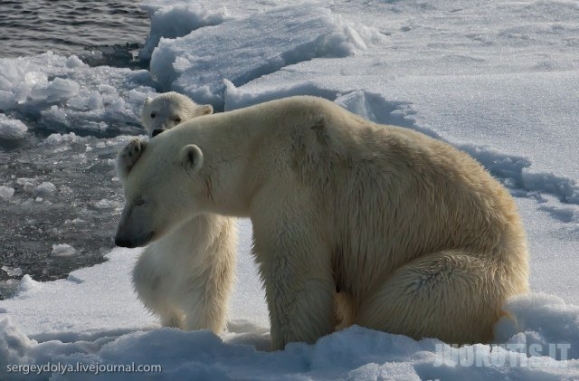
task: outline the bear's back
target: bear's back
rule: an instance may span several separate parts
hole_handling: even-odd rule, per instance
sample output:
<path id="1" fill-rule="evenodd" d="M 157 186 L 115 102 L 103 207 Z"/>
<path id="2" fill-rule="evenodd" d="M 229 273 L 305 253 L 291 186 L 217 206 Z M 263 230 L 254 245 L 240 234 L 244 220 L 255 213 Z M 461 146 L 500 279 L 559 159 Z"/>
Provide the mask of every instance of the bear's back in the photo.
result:
<path id="1" fill-rule="evenodd" d="M 299 179 L 315 189 L 313 203 L 323 206 L 328 236 L 332 237 L 333 250 L 339 258 L 343 252 L 348 252 L 349 263 L 343 263 L 344 267 L 368 267 L 366 273 L 384 274 L 386 268 L 394 269 L 414 258 L 437 251 L 459 249 L 477 255 L 490 252 L 499 257 L 510 249 L 502 246 L 511 242 L 524 249 L 524 236 L 518 233 L 522 228 L 513 199 L 505 189 L 471 156 L 443 142 L 401 127 L 374 124 L 333 105 L 321 105 L 327 109 L 323 118 L 326 130 L 324 139 L 312 141 L 316 148 L 297 150 L 293 159 L 294 168 Z M 374 256 L 383 256 L 386 260 L 376 261 Z"/>

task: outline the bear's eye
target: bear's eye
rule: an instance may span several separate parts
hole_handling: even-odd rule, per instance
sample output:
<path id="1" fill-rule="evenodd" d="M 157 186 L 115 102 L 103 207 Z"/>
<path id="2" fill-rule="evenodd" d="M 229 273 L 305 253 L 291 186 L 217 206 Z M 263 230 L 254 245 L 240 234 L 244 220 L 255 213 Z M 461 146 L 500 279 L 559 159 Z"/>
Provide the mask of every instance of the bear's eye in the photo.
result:
<path id="1" fill-rule="evenodd" d="M 155 118 L 156 117 L 156 113 L 154 112 L 153 111 L 150 115 L 151 118 Z"/>
<path id="2" fill-rule="evenodd" d="M 141 197 L 137 197 L 133 202 L 135 206 L 141 206 L 145 204 L 145 200 Z"/>
<path id="3" fill-rule="evenodd" d="M 177 123 L 181 123 L 182 119 L 181 118 L 177 116 L 178 117 L 174 117 L 173 120 Z"/>

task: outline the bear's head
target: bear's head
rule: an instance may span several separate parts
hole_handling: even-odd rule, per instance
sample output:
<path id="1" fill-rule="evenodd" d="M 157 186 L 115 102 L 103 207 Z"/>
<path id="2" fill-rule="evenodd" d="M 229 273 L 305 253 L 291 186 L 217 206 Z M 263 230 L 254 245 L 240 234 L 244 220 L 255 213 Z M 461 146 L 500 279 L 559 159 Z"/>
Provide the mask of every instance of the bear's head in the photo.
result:
<path id="1" fill-rule="evenodd" d="M 144 103 L 142 111 L 142 122 L 149 136 L 153 137 L 164 131 L 173 127 L 187 120 L 204 115 L 213 114 L 213 109 L 211 105 L 198 105 L 187 96 L 174 92 L 166 92 L 154 98 L 147 98 Z"/>
<path id="2" fill-rule="evenodd" d="M 117 246 L 133 248 L 147 245 L 194 216 L 197 211 L 201 211 L 207 188 L 203 176 L 199 173 L 203 165 L 203 154 L 199 147 L 193 144 L 178 146 L 169 141 L 161 141 L 162 135 L 148 142 L 137 139 L 132 140 L 121 152 L 118 159 L 119 174 L 123 183 L 125 198 L 125 205 L 116 233 L 115 242 Z"/>

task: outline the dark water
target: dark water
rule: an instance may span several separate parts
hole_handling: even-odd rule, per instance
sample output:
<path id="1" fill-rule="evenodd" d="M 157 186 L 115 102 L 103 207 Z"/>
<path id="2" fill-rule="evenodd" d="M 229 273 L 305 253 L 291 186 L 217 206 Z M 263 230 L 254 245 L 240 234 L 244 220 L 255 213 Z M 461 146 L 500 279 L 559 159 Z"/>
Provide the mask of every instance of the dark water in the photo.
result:
<path id="1" fill-rule="evenodd" d="M 16 144 L 0 140 L 0 184 L 10 184 L 16 191 L 10 203 L 2 202 L 0 208 L 0 300 L 13 294 L 22 275 L 29 274 L 34 280 L 45 281 L 66 277 L 70 271 L 105 261 L 103 256 L 114 246 L 113 237 L 119 209 L 123 202 L 119 183 L 112 180 L 115 175 L 111 162 L 123 143 L 112 136 L 85 135 L 76 141 L 47 144 L 45 139 L 50 131 L 38 123 L 34 114 L 14 111 L 10 112 L 27 124 L 30 133 L 27 139 Z M 146 63 L 139 62 L 134 58 L 149 33 L 149 17 L 138 6 L 138 1 L 130 0 L 101 1 L 43 0 L 0 0 L 0 59 L 33 56 L 49 51 L 64 56 L 75 54 L 93 67 L 103 64 L 120 67 L 145 67 Z M 53 256 L 54 243 L 68 243 L 76 249 L 76 254 L 68 256 Z M 33 188 L 46 181 L 60 189 L 55 193 L 38 197 Z M 138 125 L 128 125 L 113 135 L 139 133 Z M 91 121 L 77 120 L 80 126 Z"/>
<path id="2" fill-rule="evenodd" d="M 49 51 L 64 55 L 76 54 L 81 55 L 89 49 L 98 49 L 107 46 L 122 45 L 134 48 L 143 43 L 149 31 L 149 16 L 138 7 L 138 1 L 130 0 L 99 1 L 67 0 L 0 0 L 0 58 L 37 55 Z"/>

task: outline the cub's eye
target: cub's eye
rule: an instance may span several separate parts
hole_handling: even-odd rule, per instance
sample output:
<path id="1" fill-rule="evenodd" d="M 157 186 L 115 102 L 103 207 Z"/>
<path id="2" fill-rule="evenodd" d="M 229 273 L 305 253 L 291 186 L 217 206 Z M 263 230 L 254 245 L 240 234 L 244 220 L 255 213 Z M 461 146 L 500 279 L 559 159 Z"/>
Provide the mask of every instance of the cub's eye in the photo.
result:
<path id="1" fill-rule="evenodd" d="M 151 118 L 155 118 L 156 117 L 156 113 L 154 112 L 153 111 L 150 115 Z"/>
<path id="2" fill-rule="evenodd" d="M 178 117 L 174 117 L 173 120 L 177 123 L 181 123 L 182 119 L 181 118 L 177 116 Z"/>
<path id="3" fill-rule="evenodd" d="M 143 198 L 139 197 L 135 199 L 134 200 L 133 202 L 135 206 L 141 206 L 145 204 L 145 202 Z"/>

